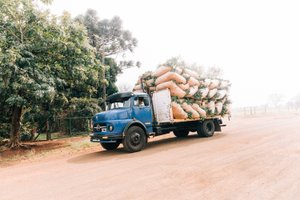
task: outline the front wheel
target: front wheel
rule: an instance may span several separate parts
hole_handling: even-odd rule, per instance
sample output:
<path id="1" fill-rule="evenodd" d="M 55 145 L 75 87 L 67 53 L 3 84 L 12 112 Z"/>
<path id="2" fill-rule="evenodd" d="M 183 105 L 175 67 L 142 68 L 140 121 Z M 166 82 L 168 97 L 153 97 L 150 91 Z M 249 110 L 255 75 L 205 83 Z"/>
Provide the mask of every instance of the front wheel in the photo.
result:
<path id="1" fill-rule="evenodd" d="M 140 151 L 145 147 L 147 141 L 145 133 L 143 129 L 137 126 L 131 126 L 127 131 L 123 140 L 123 145 L 125 150 L 130 153 Z"/>
<path id="2" fill-rule="evenodd" d="M 205 120 L 200 127 L 199 130 L 197 130 L 198 135 L 204 137 L 210 137 L 214 135 L 215 127 L 213 120 Z"/>
<path id="3" fill-rule="evenodd" d="M 120 144 L 120 142 L 118 141 L 114 143 L 100 143 L 103 148 L 110 151 L 110 150 L 114 150 L 117 149 Z"/>
<path id="4" fill-rule="evenodd" d="M 175 136 L 180 138 L 183 137 L 187 137 L 189 133 L 189 131 L 187 130 L 174 130 L 173 132 Z"/>

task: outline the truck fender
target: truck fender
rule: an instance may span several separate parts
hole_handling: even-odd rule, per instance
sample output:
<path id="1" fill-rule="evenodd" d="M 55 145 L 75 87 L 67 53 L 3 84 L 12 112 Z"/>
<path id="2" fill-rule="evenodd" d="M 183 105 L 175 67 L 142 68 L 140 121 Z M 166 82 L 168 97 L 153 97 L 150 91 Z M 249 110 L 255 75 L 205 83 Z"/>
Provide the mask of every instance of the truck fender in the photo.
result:
<path id="1" fill-rule="evenodd" d="M 135 125 L 140 126 L 145 132 L 146 136 L 148 136 L 146 127 L 141 121 L 137 120 L 135 120 L 128 122 L 128 123 L 125 127 L 122 134 L 123 134 L 123 136 L 124 138 L 125 134 L 129 128 L 130 126 Z"/>

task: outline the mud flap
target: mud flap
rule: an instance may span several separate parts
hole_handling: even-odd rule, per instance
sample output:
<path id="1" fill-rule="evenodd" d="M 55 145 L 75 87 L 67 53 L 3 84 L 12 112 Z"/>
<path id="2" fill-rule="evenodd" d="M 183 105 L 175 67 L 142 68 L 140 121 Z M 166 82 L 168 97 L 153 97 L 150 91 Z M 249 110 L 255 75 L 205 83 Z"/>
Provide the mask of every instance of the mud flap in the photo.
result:
<path id="1" fill-rule="evenodd" d="M 221 130 L 221 125 L 219 125 L 223 123 L 221 119 L 214 119 L 215 131 L 216 131 L 220 132 Z"/>

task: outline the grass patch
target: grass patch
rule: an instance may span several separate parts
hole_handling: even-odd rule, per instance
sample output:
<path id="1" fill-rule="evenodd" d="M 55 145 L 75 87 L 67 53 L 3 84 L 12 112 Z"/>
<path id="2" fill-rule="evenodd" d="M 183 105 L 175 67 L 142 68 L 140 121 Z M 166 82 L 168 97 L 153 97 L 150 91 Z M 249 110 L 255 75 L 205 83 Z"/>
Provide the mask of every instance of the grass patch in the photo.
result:
<path id="1" fill-rule="evenodd" d="M 86 136 L 90 133 L 88 132 L 79 132 L 73 133 L 70 135 L 65 133 L 57 132 L 53 132 L 55 133 L 51 133 L 51 139 L 59 139 L 68 138 L 80 136 Z M 47 136 L 46 133 L 41 133 L 36 140 L 37 141 L 45 141 Z"/>

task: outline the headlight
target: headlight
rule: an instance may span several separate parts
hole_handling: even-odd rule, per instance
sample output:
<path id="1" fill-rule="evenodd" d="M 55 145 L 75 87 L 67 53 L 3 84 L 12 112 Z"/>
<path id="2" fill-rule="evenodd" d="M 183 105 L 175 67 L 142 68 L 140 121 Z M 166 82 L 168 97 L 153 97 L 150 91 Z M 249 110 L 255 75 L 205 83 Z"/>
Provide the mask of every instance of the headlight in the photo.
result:
<path id="1" fill-rule="evenodd" d="M 108 125 L 108 127 L 107 127 L 110 132 L 114 131 L 113 130 L 113 125 Z"/>

